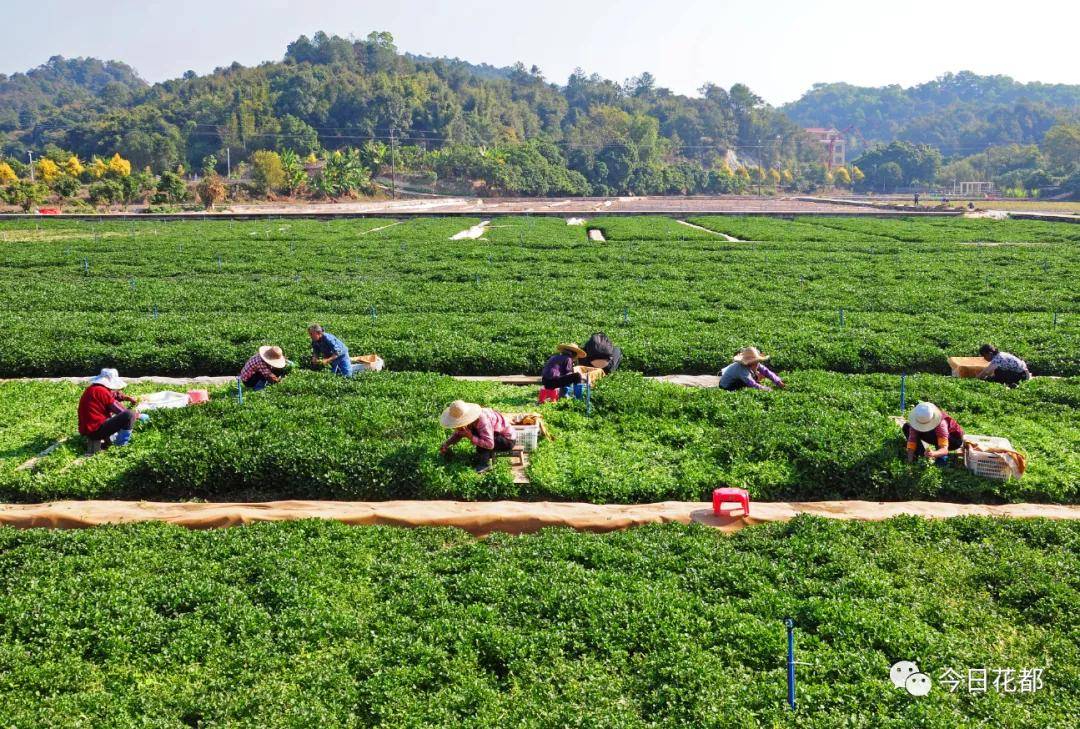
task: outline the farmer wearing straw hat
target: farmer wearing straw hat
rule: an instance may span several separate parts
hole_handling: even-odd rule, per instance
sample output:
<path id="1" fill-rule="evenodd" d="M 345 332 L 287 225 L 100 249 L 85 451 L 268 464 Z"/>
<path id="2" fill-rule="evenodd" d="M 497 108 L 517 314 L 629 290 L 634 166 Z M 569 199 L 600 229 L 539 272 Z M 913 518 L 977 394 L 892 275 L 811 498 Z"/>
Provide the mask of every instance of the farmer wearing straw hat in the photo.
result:
<path id="1" fill-rule="evenodd" d="M 261 346 L 257 353 L 248 360 L 240 371 L 239 378 L 244 385 L 254 390 L 264 389 L 268 384 L 279 382 L 288 363 L 281 348 L 277 346 Z"/>
<path id="2" fill-rule="evenodd" d="M 349 377 L 353 374 L 352 361 L 347 347 L 342 341 L 332 334 L 325 331 L 321 325 L 316 323 L 309 326 L 308 331 L 311 341 L 313 366 L 324 366 L 329 365 L 331 372 L 342 376 Z"/>
<path id="3" fill-rule="evenodd" d="M 108 448 L 114 435 L 117 445 L 125 445 L 130 439 L 131 433 L 139 414 L 137 410 L 124 408 L 120 403 L 125 402 L 136 406 L 138 400 L 121 392 L 126 386 L 126 382 L 121 379 L 116 369 L 106 368 L 101 370 L 100 374 L 92 379 L 80 398 L 78 405 L 78 423 L 79 433 L 87 439 L 89 444 L 88 453 L 93 454 L 104 448 Z"/>
<path id="4" fill-rule="evenodd" d="M 963 448 L 964 432 L 960 425 L 947 413 L 931 402 L 919 402 L 911 411 L 902 429 L 907 441 L 906 447 L 908 463 L 912 462 L 916 457 L 924 456 L 942 466 L 947 465 L 948 451 Z"/>
<path id="5" fill-rule="evenodd" d="M 492 409 L 457 399 L 445 409 L 440 418 L 440 422 L 443 427 L 453 429 L 453 434 L 439 447 L 439 453 L 445 457 L 450 455 L 452 446 L 464 438 L 468 438 L 476 448 L 477 458 L 476 473 L 483 473 L 491 468 L 491 459 L 496 451 L 511 451 L 515 444 L 515 432 L 504 415 Z"/>
<path id="6" fill-rule="evenodd" d="M 782 379 L 762 364 L 771 357 L 762 354 L 758 348 L 750 346 L 740 350 L 733 358 L 732 364 L 728 365 L 721 371 L 719 387 L 725 390 L 733 391 L 748 387 L 769 392 L 773 389 L 762 383 L 764 379 L 768 379 L 777 387 L 782 388 L 786 387 Z"/>
<path id="7" fill-rule="evenodd" d="M 556 346 L 556 353 L 547 360 L 542 372 L 542 383 L 544 388 L 556 390 L 567 386 L 580 384 L 582 380 L 582 373 L 575 371 L 575 362 L 586 354 L 585 350 L 572 343 L 562 343 Z"/>

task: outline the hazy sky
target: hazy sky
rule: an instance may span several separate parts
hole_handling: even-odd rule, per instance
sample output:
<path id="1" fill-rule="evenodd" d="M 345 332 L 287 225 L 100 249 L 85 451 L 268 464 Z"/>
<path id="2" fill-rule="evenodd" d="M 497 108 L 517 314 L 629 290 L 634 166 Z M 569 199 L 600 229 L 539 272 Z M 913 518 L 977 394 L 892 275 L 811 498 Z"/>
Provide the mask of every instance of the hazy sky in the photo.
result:
<path id="1" fill-rule="evenodd" d="M 153 0 L 36 0 L 29 2 L 3 1 L 4 41 L 0 72 L 26 71 L 55 54 L 125 60 L 150 82 L 176 77 L 189 68 L 201 73 L 238 61 L 246 66 L 281 58 L 289 41 L 322 29 L 332 34 L 362 36 L 373 30 L 391 31 L 399 49 L 503 66 L 519 60 L 541 68 L 548 80 L 562 84 L 575 66 L 619 81 L 649 70 L 660 85 L 690 95 L 706 81 L 727 87 L 741 81 L 774 105 L 797 98 L 815 82 L 846 81 L 861 85 L 914 84 L 954 70 L 1007 74 L 1022 81 L 1080 83 L 1077 30 L 1080 25 L 1080 0 L 915 2 L 747 0 L 732 3 L 719 0 L 548 0 L 487 2 L 420 0 L 347 1 L 289 0 L 195 0 L 160 2 Z"/>

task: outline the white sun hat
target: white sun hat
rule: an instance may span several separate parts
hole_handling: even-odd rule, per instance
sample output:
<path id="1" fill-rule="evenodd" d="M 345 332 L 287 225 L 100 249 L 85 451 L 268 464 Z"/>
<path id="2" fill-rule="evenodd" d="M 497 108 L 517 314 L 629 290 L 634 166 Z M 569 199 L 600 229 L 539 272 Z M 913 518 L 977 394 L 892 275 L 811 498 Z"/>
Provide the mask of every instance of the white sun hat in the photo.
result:
<path id="1" fill-rule="evenodd" d="M 116 369 L 110 368 L 103 368 L 99 374 L 90 380 L 90 385 L 97 384 L 103 385 L 109 389 L 114 390 L 123 390 L 128 384 L 121 379 Z"/>
<path id="2" fill-rule="evenodd" d="M 908 421 L 912 428 L 920 432 L 929 432 L 934 430 L 941 422 L 943 418 L 943 413 L 935 404 L 928 402 L 919 402 L 912 410 L 909 414 Z"/>
<path id="3" fill-rule="evenodd" d="M 459 400 L 455 400 L 443 412 L 440 418 L 441 425 L 446 428 L 459 428 L 470 424 L 477 420 L 480 416 L 482 409 L 480 405 Z"/>

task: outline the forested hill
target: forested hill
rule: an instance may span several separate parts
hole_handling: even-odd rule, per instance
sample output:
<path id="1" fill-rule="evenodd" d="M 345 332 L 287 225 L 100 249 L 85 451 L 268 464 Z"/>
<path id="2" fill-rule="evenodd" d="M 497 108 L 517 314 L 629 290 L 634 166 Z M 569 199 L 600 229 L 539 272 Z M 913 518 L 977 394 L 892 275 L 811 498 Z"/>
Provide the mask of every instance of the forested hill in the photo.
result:
<path id="1" fill-rule="evenodd" d="M 844 129 L 854 126 L 868 143 L 899 140 L 934 145 L 947 156 L 968 154 L 991 145 L 1039 143 L 1048 129 L 1059 121 L 1080 121 L 1080 85 L 1020 83 L 1007 76 L 983 76 L 964 71 L 956 74 L 946 74 L 932 81 L 906 88 L 896 85 L 880 87 L 861 87 L 843 83 L 817 84 L 800 99 L 782 107 L 782 111 L 802 125 Z"/>
<path id="2" fill-rule="evenodd" d="M 13 158 L 51 144 L 85 158 L 121 153 L 137 168 L 170 169 L 179 164 L 195 170 L 204 158 L 230 149 L 234 160 L 261 148 L 290 149 L 305 154 L 318 148 L 360 147 L 372 137 L 386 143 L 392 129 L 398 143 L 429 149 L 456 147 L 489 150 L 500 145 L 511 148 L 526 141 L 555 167 L 581 173 L 572 181 L 599 193 L 664 189 L 666 172 L 686 163 L 685 174 L 699 177 L 721 164 L 725 150 L 736 150 L 747 164 L 771 167 L 797 156 L 816 161 L 817 151 L 797 127 L 741 84 L 726 89 L 708 84 L 697 97 L 680 96 L 658 86 L 648 73 L 621 83 L 578 71 L 558 85 L 543 78 L 539 69 L 518 64 L 510 69 L 401 54 L 388 33 L 373 33 L 357 41 L 320 33 L 291 42 L 281 60 L 247 68 L 235 63 L 203 76 L 189 72 L 181 78 L 143 87 L 136 84 L 102 86 L 100 95 L 69 93 L 67 86 L 22 83 L 5 99 L 10 110 L 0 151 Z M 25 76 L 29 80 L 70 62 L 56 61 Z M 685 188 L 684 174 L 672 185 Z M 95 62 L 108 71 L 117 64 Z"/>
<path id="3" fill-rule="evenodd" d="M 31 129 L 42 121 L 50 118 L 60 109 L 84 109 L 96 111 L 130 102 L 135 92 L 145 89 L 148 85 L 126 64 L 115 61 L 103 61 L 91 58 L 66 59 L 55 55 L 47 63 L 26 73 L 17 73 L 10 76 L 0 75 L 0 133 Z"/>

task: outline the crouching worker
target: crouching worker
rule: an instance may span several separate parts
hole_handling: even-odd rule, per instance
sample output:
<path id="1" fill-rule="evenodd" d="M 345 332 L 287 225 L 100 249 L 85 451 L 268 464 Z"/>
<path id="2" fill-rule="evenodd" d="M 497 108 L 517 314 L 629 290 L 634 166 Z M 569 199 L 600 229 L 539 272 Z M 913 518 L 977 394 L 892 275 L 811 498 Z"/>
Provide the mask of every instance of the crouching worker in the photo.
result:
<path id="1" fill-rule="evenodd" d="M 80 399 L 78 406 L 78 426 L 80 434 L 88 440 L 87 454 L 92 455 L 114 443 L 118 445 L 125 445 L 130 439 L 133 427 L 140 414 L 135 410 L 125 408 L 121 403 L 137 404 L 137 399 L 122 393 L 127 384 L 120 378 L 116 369 L 106 368 L 101 370 L 100 374 L 92 379 Z"/>
<path id="2" fill-rule="evenodd" d="M 949 451 L 962 449 L 964 441 L 964 432 L 960 425 L 948 414 L 932 403 L 928 402 L 920 402 L 912 410 L 902 429 L 907 440 L 906 447 L 906 456 L 909 463 L 917 457 L 925 456 L 940 466 L 947 465 Z"/>
<path id="3" fill-rule="evenodd" d="M 454 431 L 450 436 L 439 448 L 439 453 L 446 458 L 450 455 L 452 446 L 464 438 L 468 438 L 476 448 L 477 459 L 475 471 L 482 474 L 491 468 L 491 460 L 496 451 L 510 451 L 515 445 L 515 432 L 504 415 L 490 408 L 484 408 L 477 404 L 456 400 L 445 409 L 440 418 L 441 425 Z"/>
<path id="4" fill-rule="evenodd" d="M 1009 387 L 1015 387 L 1021 382 L 1029 381 L 1032 376 L 1026 362 L 1013 354 L 999 350 L 991 344 L 983 344 L 979 350 L 980 356 L 989 363 L 977 376 L 982 379 L 1003 384 Z"/>
<path id="5" fill-rule="evenodd" d="M 556 353 L 548 359 L 543 369 L 541 377 L 543 387 L 552 390 L 558 390 L 564 387 L 582 384 L 583 375 L 575 369 L 576 361 L 586 355 L 585 350 L 572 343 L 563 343 L 556 346 Z"/>
<path id="6" fill-rule="evenodd" d="M 279 382 L 283 375 L 288 363 L 281 348 L 276 346 L 264 346 L 259 348 L 258 353 L 249 359 L 242 368 L 239 377 L 242 384 L 254 390 L 261 390 L 270 384 Z"/>
<path id="7" fill-rule="evenodd" d="M 320 324 L 312 324 L 308 328 L 312 349 L 312 366 L 329 366 L 332 373 L 348 377 L 353 375 L 352 361 L 348 349 L 344 343 L 332 334 L 325 331 Z"/>
<path id="8" fill-rule="evenodd" d="M 732 364 L 725 367 L 720 374 L 719 388 L 726 390 L 733 391 L 748 387 L 755 389 L 767 391 L 772 389 L 762 382 L 767 379 L 779 388 L 784 388 L 785 384 L 780 377 L 763 365 L 770 357 L 761 353 L 756 347 L 746 347 L 738 352 L 733 358 Z"/>

